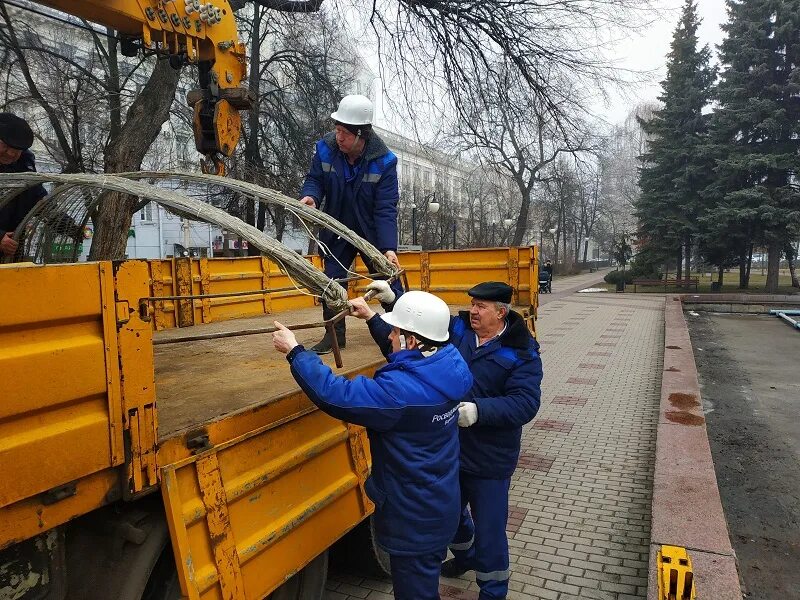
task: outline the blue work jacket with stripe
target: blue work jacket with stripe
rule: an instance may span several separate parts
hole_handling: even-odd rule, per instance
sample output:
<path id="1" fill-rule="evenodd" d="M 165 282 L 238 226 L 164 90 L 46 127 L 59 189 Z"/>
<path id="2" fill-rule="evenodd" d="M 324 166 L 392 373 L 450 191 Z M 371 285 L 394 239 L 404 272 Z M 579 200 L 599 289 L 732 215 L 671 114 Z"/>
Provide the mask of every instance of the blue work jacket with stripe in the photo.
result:
<path id="1" fill-rule="evenodd" d="M 300 192 L 300 197 L 310 196 L 315 199 L 317 207 L 346 225 L 383 252 L 397 249 L 397 205 L 399 198 L 397 171 L 397 158 L 373 130 L 368 138 L 361 158 L 357 165 L 348 166 L 346 155 L 339 150 L 333 133 L 327 134 L 317 142 L 310 169 Z M 326 244 L 331 243 L 336 235 L 325 228 L 320 234 L 320 240 Z"/>
<path id="2" fill-rule="evenodd" d="M 466 401 L 474 402 L 478 409 L 478 422 L 470 427 L 459 429 L 461 472 L 480 477 L 504 480 L 513 474 L 519 458 L 522 427 L 533 419 L 539 409 L 543 374 L 538 344 L 528 330 L 522 317 L 514 311 L 508 312 L 506 329 L 496 338 L 478 347 L 475 333 L 471 327 L 468 310 L 451 319 L 449 342 L 455 346 L 468 365 L 474 382 Z M 375 341 L 385 350 L 390 326 L 377 315 L 368 321 L 370 331 Z"/>
<path id="3" fill-rule="evenodd" d="M 377 370 L 373 379 L 359 375 L 351 380 L 334 374 L 315 353 L 298 346 L 287 355 L 294 378 L 312 401 L 322 410 L 333 417 L 367 427 L 372 456 L 372 471 L 365 488 L 375 504 L 375 530 L 377 543 L 392 555 L 415 555 L 444 550 L 455 534 L 460 516 L 458 418 L 458 404 L 472 387 L 472 376 L 458 351 L 451 345 L 447 345 L 426 358 L 417 350 L 404 350 L 387 355 L 388 364 Z"/>

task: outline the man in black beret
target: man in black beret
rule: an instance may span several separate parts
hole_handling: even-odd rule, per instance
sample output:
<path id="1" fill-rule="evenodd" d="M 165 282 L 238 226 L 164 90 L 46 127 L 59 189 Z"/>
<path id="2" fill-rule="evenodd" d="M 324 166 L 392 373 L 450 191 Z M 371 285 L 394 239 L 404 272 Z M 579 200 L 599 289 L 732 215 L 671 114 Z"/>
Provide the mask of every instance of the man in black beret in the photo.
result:
<path id="1" fill-rule="evenodd" d="M 0 173 L 16 173 L 36 171 L 34 155 L 29 149 L 33 142 L 33 132 L 25 120 L 11 113 L 3 112 L 0 116 Z M 15 230 L 29 212 L 39 200 L 48 194 L 42 185 L 37 185 L 14 197 L 7 203 L 0 207 L 0 256 L 12 256 L 17 252 L 18 242 L 13 238 Z"/>
<path id="2" fill-rule="evenodd" d="M 455 557 L 442 565 L 442 576 L 453 577 L 474 569 L 480 590 L 479 600 L 506 598 L 510 573 L 506 530 L 510 482 L 519 458 L 522 427 L 533 419 L 540 405 L 542 370 L 538 344 L 529 331 L 523 318 L 510 308 L 514 289 L 503 282 L 485 282 L 470 288 L 471 308 L 450 319 L 449 341 L 457 348 L 473 374 L 473 388 L 459 405 L 461 515 L 459 529 L 449 547 Z M 357 316 L 366 319 L 373 338 L 379 345 L 386 343 L 387 327 L 371 310 Z M 396 300 L 395 295 L 385 281 L 374 281 L 367 287 L 376 291 L 376 298 L 387 306 Z"/>
<path id="3" fill-rule="evenodd" d="M 540 405 L 542 366 L 538 351 L 539 347 L 520 315 L 511 309 L 513 288 L 504 282 L 485 282 L 470 288 L 471 308 L 452 320 L 450 340 L 459 350 L 469 366 L 474 379 L 472 394 L 461 403 L 459 411 L 460 441 L 460 477 L 462 512 L 459 528 L 450 548 L 455 558 L 443 563 L 442 574 L 447 577 L 455 577 L 469 570 L 475 570 L 481 600 L 506 598 L 510 571 L 507 534 L 508 498 L 511 479 L 519 458 L 522 427 L 533 419 Z"/>

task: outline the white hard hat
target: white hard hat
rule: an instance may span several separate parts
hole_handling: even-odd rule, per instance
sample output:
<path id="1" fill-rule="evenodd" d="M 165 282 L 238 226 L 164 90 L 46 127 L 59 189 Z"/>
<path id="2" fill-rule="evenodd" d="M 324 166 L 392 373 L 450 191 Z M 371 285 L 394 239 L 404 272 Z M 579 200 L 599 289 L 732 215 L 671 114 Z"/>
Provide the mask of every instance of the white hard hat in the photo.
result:
<path id="1" fill-rule="evenodd" d="M 416 334 L 433 341 L 444 342 L 448 340 L 449 335 L 450 312 L 446 303 L 435 295 L 421 291 L 410 291 L 403 294 L 397 301 L 392 312 L 381 315 L 383 320 L 394 327 Z"/>
<path id="2" fill-rule="evenodd" d="M 352 125 L 367 125 L 372 123 L 373 115 L 373 104 L 368 98 L 362 95 L 347 95 L 341 100 L 337 111 L 331 114 L 331 118 L 340 123 Z"/>

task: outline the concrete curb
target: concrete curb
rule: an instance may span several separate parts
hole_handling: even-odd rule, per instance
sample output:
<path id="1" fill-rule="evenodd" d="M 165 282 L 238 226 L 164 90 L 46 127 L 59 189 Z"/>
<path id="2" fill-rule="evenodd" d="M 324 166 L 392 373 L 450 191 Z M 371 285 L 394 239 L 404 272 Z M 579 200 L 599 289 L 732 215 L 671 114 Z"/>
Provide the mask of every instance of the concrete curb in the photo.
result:
<path id="1" fill-rule="evenodd" d="M 684 308 L 701 312 L 735 313 L 758 314 L 767 314 L 771 310 L 781 308 L 797 308 L 800 304 L 800 295 L 726 294 L 685 294 L 680 296 Z"/>
<path id="2" fill-rule="evenodd" d="M 734 551 L 731 545 L 720 497 L 705 425 L 696 367 L 680 295 L 666 296 L 665 315 L 665 347 L 653 490 L 648 600 L 658 600 L 656 552 L 662 544 L 686 547 L 693 564 L 698 600 L 742 600 L 742 595 Z"/>

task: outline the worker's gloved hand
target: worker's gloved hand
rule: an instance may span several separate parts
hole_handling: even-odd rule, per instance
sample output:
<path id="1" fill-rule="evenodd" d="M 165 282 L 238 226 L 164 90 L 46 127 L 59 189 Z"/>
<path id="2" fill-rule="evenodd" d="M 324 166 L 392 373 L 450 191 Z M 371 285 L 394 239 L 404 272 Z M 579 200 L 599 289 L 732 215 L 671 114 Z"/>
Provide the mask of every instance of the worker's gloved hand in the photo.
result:
<path id="1" fill-rule="evenodd" d="M 273 342 L 275 349 L 284 354 L 288 354 L 298 343 L 294 333 L 278 322 L 274 320 L 274 325 L 278 328 L 277 331 L 273 332 Z"/>
<path id="2" fill-rule="evenodd" d="M 458 409 L 459 413 L 458 424 L 461 427 L 469 427 L 475 424 L 478 420 L 478 411 L 476 403 L 466 402 L 461 402 Z"/>
<path id="3" fill-rule="evenodd" d="M 376 314 L 369 306 L 363 297 L 359 297 L 350 301 L 349 306 L 350 304 L 351 315 L 361 319 L 368 320 Z"/>
<path id="4" fill-rule="evenodd" d="M 394 301 L 396 296 L 390 287 L 390 285 L 384 280 L 374 280 L 365 288 L 369 291 L 372 290 L 376 291 L 374 297 L 382 303 L 385 304 L 390 304 Z"/>
<path id="5" fill-rule="evenodd" d="M 306 196 L 298 200 L 302 203 L 313 208 L 317 207 L 316 206 L 316 202 L 314 198 L 310 196 Z"/>

